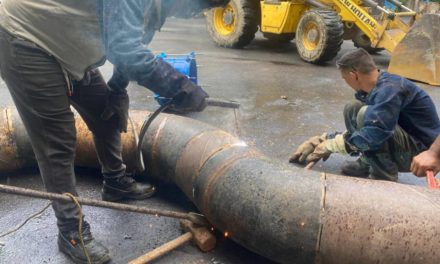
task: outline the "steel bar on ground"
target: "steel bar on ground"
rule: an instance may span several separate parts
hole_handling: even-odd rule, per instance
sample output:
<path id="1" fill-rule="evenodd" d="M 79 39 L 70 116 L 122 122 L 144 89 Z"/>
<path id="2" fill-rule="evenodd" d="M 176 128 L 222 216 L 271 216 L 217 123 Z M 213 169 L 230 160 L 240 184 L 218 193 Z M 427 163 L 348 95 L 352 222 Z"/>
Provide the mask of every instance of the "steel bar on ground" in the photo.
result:
<path id="1" fill-rule="evenodd" d="M 158 209 L 154 209 L 143 207 L 118 203 L 104 201 L 87 198 L 80 197 L 76 197 L 76 198 L 80 204 L 85 205 L 106 208 L 124 211 L 139 213 L 158 216 L 168 217 L 182 219 L 192 220 L 189 213 L 177 212 L 165 210 Z M 52 200 L 69 201 L 73 200 L 69 196 L 60 194 L 44 192 L 17 187 L 0 184 L 0 192 L 31 197 L 36 198 Z"/>

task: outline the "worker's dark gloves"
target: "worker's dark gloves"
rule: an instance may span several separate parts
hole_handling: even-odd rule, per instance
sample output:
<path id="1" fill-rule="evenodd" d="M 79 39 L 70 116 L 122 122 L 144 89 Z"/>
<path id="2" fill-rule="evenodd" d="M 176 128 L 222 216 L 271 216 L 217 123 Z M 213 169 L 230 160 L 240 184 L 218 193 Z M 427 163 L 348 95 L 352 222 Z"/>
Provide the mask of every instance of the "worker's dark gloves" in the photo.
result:
<path id="1" fill-rule="evenodd" d="M 206 99 L 209 95 L 200 87 L 195 84 L 186 76 L 179 72 L 161 58 L 158 58 L 154 63 L 153 71 L 145 78 L 138 81 L 139 84 L 144 86 L 163 97 L 173 99 L 173 106 L 171 110 L 178 112 L 201 111 L 206 107 Z"/>
<path id="2" fill-rule="evenodd" d="M 304 142 L 293 152 L 289 158 L 289 162 L 294 163 L 306 164 L 306 160 L 309 155 L 314 152 L 315 148 L 320 144 L 325 141 L 327 137 L 327 136 L 326 132 L 320 136 L 315 136 L 310 138 Z"/>
<path id="3" fill-rule="evenodd" d="M 111 91 L 117 93 L 122 93 L 126 92 L 126 89 L 129 84 L 129 80 L 126 76 L 121 73 L 117 67 L 114 67 L 112 76 L 108 82 L 107 84 L 110 90 Z"/>
<path id="4" fill-rule="evenodd" d="M 201 87 L 196 85 L 191 82 L 189 82 L 184 85 L 187 86 L 183 88 L 181 93 L 174 97 L 173 102 L 171 106 L 171 110 L 175 112 L 182 113 L 194 112 L 195 111 L 200 112 L 205 109 L 207 105 L 206 100 L 209 96 Z"/>
<path id="5" fill-rule="evenodd" d="M 118 122 L 119 132 L 127 132 L 128 117 L 129 101 L 128 93 L 124 90 L 120 92 L 114 92 L 110 91 L 108 95 L 105 109 L 101 116 L 102 120 L 109 120 L 113 118 L 116 119 L 115 122 Z"/>

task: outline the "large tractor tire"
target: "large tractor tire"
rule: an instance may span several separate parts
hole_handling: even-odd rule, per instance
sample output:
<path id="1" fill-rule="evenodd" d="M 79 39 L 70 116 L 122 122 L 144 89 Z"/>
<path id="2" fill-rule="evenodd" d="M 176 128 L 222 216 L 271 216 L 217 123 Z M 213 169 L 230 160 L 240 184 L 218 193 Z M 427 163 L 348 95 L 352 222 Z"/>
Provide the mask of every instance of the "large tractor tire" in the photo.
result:
<path id="1" fill-rule="evenodd" d="M 220 8 L 215 8 L 208 11 L 206 15 L 207 25 L 208 32 L 216 44 L 223 47 L 234 48 L 242 48 L 251 42 L 254 38 L 258 28 L 260 17 L 260 9 L 258 0 L 231 0 L 226 7 Z"/>
<path id="2" fill-rule="evenodd" d="M 306 61 L 311 63 L 320 64 L 333 59 L 339 51 L 343 42 L 343 24 L 338 14 L 332 11 L 313 9 L 305 12 L 298 23 L 296 35 L 296 47 L 301 58 Z"/>
<path id="3" fill-rule="evenodd" d="M 381 48 L 377 48 L 371 47 L 371 42 L 369 38 L 363 33 L 359 31 L 359 33 L 354 36 L 352 40 L 355 47 L 365 49 L 368 53 L 373 54 L 375 54 L 385 49 Z"/>

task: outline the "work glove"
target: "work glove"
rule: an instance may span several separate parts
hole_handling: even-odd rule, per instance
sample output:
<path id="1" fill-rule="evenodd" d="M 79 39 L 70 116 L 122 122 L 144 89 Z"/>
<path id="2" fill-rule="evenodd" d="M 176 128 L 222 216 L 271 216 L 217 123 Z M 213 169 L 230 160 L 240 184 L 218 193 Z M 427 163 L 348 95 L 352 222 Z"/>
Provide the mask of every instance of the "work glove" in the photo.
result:
<path id="1" fill-rule="evenodd" d="M 115 66 L 114 65 L 113 72 L 113 73 L 110 79 L 107 84 L 109 88 L 110 91 L 116 93 L 126 93 L 126 88 L 128 87 L 129 83 L 129 79 Z"/>
<path id="2" fill-rule="evenodd" d="M 182 113 L 192 112 L 195 111 L 200 112 L 205 109 L 207 105 L 206 100 L 209 96 L 201 87 L 196 85 L 191 82 L 185 84 L 187 87 L 182 88 L 182 92 L 177 95 L 173 98 L 173 103 L 170 108 L 171 111 Z"/>
<path id="3" fill-rule="evenodd" d="M 149 74 L 141 77 L 138 81 L 139 84 L 146 87 L 161 97 L 166 99 L 168 98 L 173 100 L 173 106 L 169 110 L 173 111 L 174 110 L 179 112 L 198 111 L 202 111 L 206 107 L 206 103 L 205 99 L 210 96 L 200 87 L 195 84 L 186 76 L 175 69 L 161 58 L 157 58 L 154 64 L 153 71 Z"/>
<path id="4" fill-rule="evenodd" d="M 312 162 L 317 162 L 321 159 L 324 161 L 326 161 L 332 153 L 348 154 L 347 145 L 345 142 L 343 134 L 338 134 L 333 138 L 327 139 L 322 142 L 318 145 L 315 148 L 312 153 L 309 154 L 305 159 L 306 163 L 308 164 Z"/>
<path id="5" fill-rule="evenodd" d="M 312 162 L 317 162 L 321 159 L 324 161 L 326 161 L 333 152 L 331 152 L 328 148 L 328 144 L 331 139 L 330 140 L 326 140 L 316 146 L 312 153 L 309 154 L 305 159 L 306 163 L 308 164 Z"/>
<path id="6" fill-rule="evenodd" d="M 293 152 L 289 158 L 289 162 L 294 163 L 299 163 L 304 164 L 306 160 L 306 159 L 315 149 L 319 144 L 326 140 L 327 134 L 328 133 L 325 133 L 320 136 L 315 136 L 310 138 L 303 143 Z"/>
<path id="7" fill-rule="evenodd" d="M 106 107 L 100 117 L 104 120 L 109 120 L 113 118 L 118 122 L 118 126 L 120 133 L 127 132 L 128 117 L 129 101 L 129 97 L 126 91 L 114 92 L 110 91 L 107 98 Z"/>

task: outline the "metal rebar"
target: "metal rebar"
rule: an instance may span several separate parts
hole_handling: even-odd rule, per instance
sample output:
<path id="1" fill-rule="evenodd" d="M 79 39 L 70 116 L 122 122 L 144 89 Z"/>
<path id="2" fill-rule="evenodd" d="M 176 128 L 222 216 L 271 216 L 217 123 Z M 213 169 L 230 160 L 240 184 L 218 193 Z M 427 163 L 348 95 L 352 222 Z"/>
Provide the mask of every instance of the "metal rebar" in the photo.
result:
<path id="1" fill-rule="evenodd" d="M 189 213 L 178 212 L 159 209 L 155 209 L 130 205 L 104 201 L 92 199 L 88 198 L 76 197 L 79 202 L 83 205 L 85 205 L 106 208 L 118 210 L 152 215 L 182 219 L 193 220 Z M 73 201 L 69 196 L 60 194 L 45 192 L 18 187 L 0 184 L 0 192 L 19 195 L 36 198 L 43 199 L 63 201 L 68 202 Z"/>

